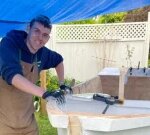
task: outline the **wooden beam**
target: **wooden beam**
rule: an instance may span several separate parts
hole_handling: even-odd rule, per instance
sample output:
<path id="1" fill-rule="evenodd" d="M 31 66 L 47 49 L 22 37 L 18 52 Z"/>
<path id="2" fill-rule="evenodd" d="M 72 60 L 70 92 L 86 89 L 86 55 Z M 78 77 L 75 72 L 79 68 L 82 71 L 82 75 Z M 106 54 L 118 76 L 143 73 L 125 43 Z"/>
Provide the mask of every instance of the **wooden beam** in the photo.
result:
<path id="1" fill-rule="evenodd" d="M 78 117 L 79 116 L 69 115 L 68 114 L 69 118 L 68 116 L 69 120 L 68 127 L 68 133 L 69 131 L 68 135 L 82 135 L 82 130 L 80 121 Z"/>
<path id="2" fill-rule="evenodd" d="M 46 86 L 46 71 L 44 70 L 45 71 L 41 71 L 40 76 L 40 82 L 41 82 L 40 86 L 46 90 L 47 89 Z M 45 115 L 46 113 L 47 115 L 46 106 L 46 101 L 42 99 L 41 100 L 40 104 L 41 108 L 41 110 L 40 108 L 41 113 Z"/>
<path id="3" fill-rule="evenodd" d="M 127 69 L 125 68 L 121 68 L 120 70 L 119 83 L 119 92 L 118 96 L 120 103 L 124 103 L 124 88 L 125 76 L 127 72 Z"/>

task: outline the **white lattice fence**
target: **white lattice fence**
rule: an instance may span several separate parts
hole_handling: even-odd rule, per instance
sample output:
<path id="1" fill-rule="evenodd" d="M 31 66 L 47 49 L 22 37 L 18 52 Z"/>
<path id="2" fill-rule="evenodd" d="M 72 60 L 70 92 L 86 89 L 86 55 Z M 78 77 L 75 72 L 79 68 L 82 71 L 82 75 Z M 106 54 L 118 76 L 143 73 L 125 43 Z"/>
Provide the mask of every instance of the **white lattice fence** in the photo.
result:
<path id="1" fill-rule="evenodd" d="M 83 41 L 107 39 L 111 39 L 128 40 L 141 40 L 145 39 L 146 35 L 145 30 L 146 32 L 147 25 L 146 21 L 145 23 L 125 23 L 111 24 L 85 25 L 60 25 L 56 26 L 56 41 L 59 42 L 63 42 L 75 41 L 80 42 L 78 41 Z"/>
<path id="2" fill-rule="evenodd" d="M 148 22 L 139 22 L 135 23 L 125 23 L 107 24 L 85 25 L 54 25 L 52 35 L 52 39 L 49 43 L 49 47 L 57 51 L 62 54 L 64 58 L 65 68 L 65 74 L 70 77 L 74 78 L 81 81 L 84 81 L 93 77 L 101 70 L 105 67 L 119 67 L 124 66 L 128 67 L 131 66 L 136 67 L 140 61 L 142 67 L 147 67 L 148 56 L 149 48 L 149 34 L 150 28 Z M 132 56 L 128 53 L 132 52 Z"/>

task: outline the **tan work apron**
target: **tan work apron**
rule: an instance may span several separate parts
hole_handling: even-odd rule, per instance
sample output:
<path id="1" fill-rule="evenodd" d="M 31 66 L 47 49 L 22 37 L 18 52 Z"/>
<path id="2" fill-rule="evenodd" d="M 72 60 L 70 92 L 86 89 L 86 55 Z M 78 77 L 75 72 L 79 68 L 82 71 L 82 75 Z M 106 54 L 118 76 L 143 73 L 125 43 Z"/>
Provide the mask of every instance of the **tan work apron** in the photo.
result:
<path id="1" fill-rule="evenodd" d="M 1 77 L 0 80 L 0 135 L 38 135 L 38 130 L 34 115 L 33 96 L 18 89 L 11 85 L 8 85 Z M 33 63 L 35 64 L 30 64 L 23 62 L 21 62 L 22 67 L 24 76 L 29 80 L 34 83 L 37 81 L 38 77 L 38 68 L 36 62 Z"/>

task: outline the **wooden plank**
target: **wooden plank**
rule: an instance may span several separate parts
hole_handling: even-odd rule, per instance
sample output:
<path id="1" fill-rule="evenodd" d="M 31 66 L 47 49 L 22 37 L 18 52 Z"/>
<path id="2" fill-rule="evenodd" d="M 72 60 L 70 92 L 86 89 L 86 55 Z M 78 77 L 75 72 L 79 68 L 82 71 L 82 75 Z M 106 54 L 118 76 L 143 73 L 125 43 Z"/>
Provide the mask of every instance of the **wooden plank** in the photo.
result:
<path id="1" fill-rule="evenodd" d="M 123 68 L 122 67 L 120 71 L 119 82 L 119 91 L 118 96 L 120 103 L 123 103 L 124 101 L 124 94 L 125 96 L 124 91 L 124 87 L 125 77 L 127 70 L 128 69 Z"/>
<path id="2" fill-rule="evenodd" d="M 45 71 L 41 71 L 40 76 L 40 80 L 41 84 L 40 84 L 42 88 L 44 88 L 46 91 L 46 71 L 44 70 Z M 46 107 L 46 101 L 41 98 L 41 102 L 40 103 L 41 109 L 40 110 L 42 114 L 47 114 Z"/>
<path id="3" fill-rule="evenodd" d="M 68 135 L 82 135 L 82 130 L 80 121 L 78 117 L 78 116 L 73 115 L 69 115 L 69 119 L 68 130 Z"/>
<path id="4" fill-rule="evenodd" d="M 74 94 L 89 93 L 94 93 L 103 92 L 102 89 L 101 80 L 100 76 L 97 76 L 91 79 L 86 81 L 87 82 L 81 83 L 79 84 L 74 86 L 73 88 L 72 86 L 73 92 Z"/>

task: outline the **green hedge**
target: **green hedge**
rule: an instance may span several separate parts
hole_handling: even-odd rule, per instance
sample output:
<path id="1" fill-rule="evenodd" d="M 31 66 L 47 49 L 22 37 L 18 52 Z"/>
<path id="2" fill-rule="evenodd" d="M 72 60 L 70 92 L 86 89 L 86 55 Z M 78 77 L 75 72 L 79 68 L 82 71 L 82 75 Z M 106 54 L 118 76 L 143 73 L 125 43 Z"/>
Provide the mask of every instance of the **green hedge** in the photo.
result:
<path id="1" fill-rule="evenodd" d="M 58 89 L 59 89 L 59 84 L 58 81 L 59 83 L 57 75 L 53 75 L 55 74 L 53 73 L 49 70 L 47 70 L 46 75 L 46 87 L 48 91 L 54 91 Z M 70 86 L 71 82 L 72 82 L 72 78 L 65 78 L 65 84 L 69 86 Z M 39 101 L 40 99 L 39 98 L 35 96 L 34 99 L 34 101 Z M 39 80 L 36 84 L 39 86 L 40 86 L 40 82 Z M 80 83 L 78 80 L 76 83 Z"/>
<path id="2" fill-rule="evenodd" d="M 55 74 L 54 76 L 54 72 L 53 74 L 52 72 L 48 70 L 46 73 L 46 75 L 47 81 L 46 79 L 47 85 L 46 83 L 47 90 L 52 91 L 59 89 L 59 83 L 58 78 Z M 73 78 L 65 78 L 65 85 L 71 86 L 70 85 L 71 83 Z M 80 83 L 78 80 L 76 83 Z"/>

